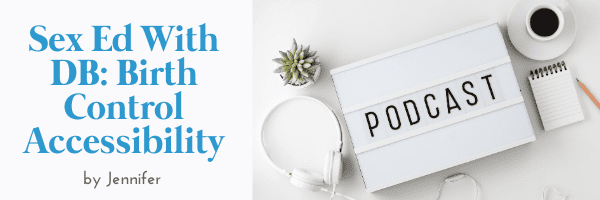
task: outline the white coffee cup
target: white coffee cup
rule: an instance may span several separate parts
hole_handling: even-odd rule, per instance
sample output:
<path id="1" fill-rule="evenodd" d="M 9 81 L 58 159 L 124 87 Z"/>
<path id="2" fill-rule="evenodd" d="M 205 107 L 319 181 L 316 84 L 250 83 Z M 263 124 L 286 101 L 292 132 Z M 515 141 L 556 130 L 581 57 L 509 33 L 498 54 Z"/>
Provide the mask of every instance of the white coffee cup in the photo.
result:
<path id="1" fill-rule="evenodd" d="M 540 4 L 538 5 L 533 7 L 528 13 L 526 19 L 526 25 L 528 33 L 535 40 L 543 42 L 544 41 L 548 41 L 553 39 L 557 37 L 562 31 L 564 27 L 564 18 L 563 11 L 567 8 L 569 7 L 569 3 L 567 1 L 563 0 L 560 4 L 556 5 L 547 3 Z M 541 36 L 537 34 L 532 30 L 531 25 L 531 18 L 534 13 L 541 9 L 548 9 L 554 12 L 556 15 L 558 19 L 558 24 L 559 24 L 557 29 L 552 35 L 548 36 Z"/>

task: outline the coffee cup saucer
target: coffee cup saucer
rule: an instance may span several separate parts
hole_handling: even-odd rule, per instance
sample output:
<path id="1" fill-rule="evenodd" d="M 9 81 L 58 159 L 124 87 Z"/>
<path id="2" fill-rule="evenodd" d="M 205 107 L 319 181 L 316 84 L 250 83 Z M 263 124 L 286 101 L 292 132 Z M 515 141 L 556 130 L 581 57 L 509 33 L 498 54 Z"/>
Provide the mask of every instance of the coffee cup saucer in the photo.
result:
<path id="1" fill-rule="evenodd" d="M 536 6 L 543 3 L 547 3 L 556 5 L 560 4 L 563 0 L 541 0 L 537 1 L 525 0 L 521 0 L 514 5 L 508 16 L 507 25 L 508 33 L 510 40 L 513 45 L 522 55 L 535 60 L 548 60 L 556 58 L 566 52 L 572 44 L 576 35 L 576 20 L 571 5 L 563 10 L 564 20 L 564 27 L 561 33 L 554 39 L 547 41 L 538 41 L 534 39 L 528 34 L 526 24 L 526 18 L 529 11 Z"/>

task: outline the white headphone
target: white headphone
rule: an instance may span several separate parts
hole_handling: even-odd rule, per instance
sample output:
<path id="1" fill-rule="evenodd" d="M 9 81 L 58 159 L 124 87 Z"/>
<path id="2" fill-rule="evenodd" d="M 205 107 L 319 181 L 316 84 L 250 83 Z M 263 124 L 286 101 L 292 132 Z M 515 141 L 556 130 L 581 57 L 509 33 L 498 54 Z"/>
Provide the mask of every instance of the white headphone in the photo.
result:
<path id="1" fill-rule="evenodd" d="M 296 96 L 283 101 L 276 105 L 266 116 L 261 129 L 261 143 L 263 152 L 269 164 L 277 171 L 281 174 L 289 178 L 291 183 L 296 186 L 306 190 L 327 192 L 332 194 L 330 198 L 331 199 L 336 195 L 342 196 L 351 199 L 350 197 L 335 192 L 335 189 L 341 178 L 342 168 L 342 154 L 341 152 L 343 143 L 342 138 L 342 131 L 337 117 L 331 109 L 322 102 L 314 98 L 305 96 Z M 336 130 L 339 134 L 339 141 L 337 145 L 336 151 L 328 151 L 325 157 L 324 176 L 316 172 L 299 168 L 294 168 L 291 174 L 284 169 L 276 165 L 270 157 L 266 149 L 264 142 L 264 133 L 266 121 L 277 108 L 286 103 L 293 100 L 297 100 L 299 99 L 304 99 L 316 102 L 320 105 L 329 110 L 330 117 L 333 118 L 337 125 Z M 323 188 L 324 184 L 331 185 L 334 187 L 331 191 Z"/>

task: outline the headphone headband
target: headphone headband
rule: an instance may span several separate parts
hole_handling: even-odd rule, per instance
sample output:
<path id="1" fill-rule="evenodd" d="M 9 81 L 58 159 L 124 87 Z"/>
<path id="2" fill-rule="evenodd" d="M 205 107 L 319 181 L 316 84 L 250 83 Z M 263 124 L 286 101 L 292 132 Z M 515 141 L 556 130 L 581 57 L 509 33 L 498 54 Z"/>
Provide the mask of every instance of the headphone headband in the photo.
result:
<path id="1" fill-rule="evenodd" d="M 267 120 L 276 109 L 283 104 L 293 100 L 302 99 L 310 100 L 318 103 L 323 106 L 329 110 L 330 117 L 334 118 L 337 125 L 336 128 L 337 132 L 339 132 L 339 140 L 336 149 L 341 153 L 342 148 L 343 144 L 343 140 L 341 127 L 338 119 L 334 112 L 327 105 L 320 101 L 314 98 L 306 96 L 295 96 L 297 97 L 292 97 L 285 100 L 279 103 L 271 109 L 264 119 L 261 128 L 261 133 L 260 131 L 261 136 L 260 141 L 262 147 L 262 151 L 266 158 L 269 164 L 277 171 L 281 174 L 287 177 L 291 177 L 291 173 L 288 172 L 284 169 L 276 165 L 270 157 L 267 151 L 264 141 L 264 133 L 266 122 Z"/>

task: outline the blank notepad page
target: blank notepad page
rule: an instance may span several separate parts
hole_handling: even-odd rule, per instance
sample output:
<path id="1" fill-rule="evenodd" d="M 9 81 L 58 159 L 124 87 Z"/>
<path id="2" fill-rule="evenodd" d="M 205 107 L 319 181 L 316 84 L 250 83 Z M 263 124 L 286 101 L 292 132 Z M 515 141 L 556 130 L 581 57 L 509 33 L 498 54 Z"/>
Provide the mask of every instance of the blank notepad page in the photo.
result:
<path id="1" fill-rule="evenodd" d="M 582 121 L 584 117 L 575 88 L 575 86 L 570 72 L 571 70 L 563 62 L 531 71 L 531 75 L 529 79 L 540 116 L 545 131 L 547 131 L 567 125 L 575 122 Z"/>

